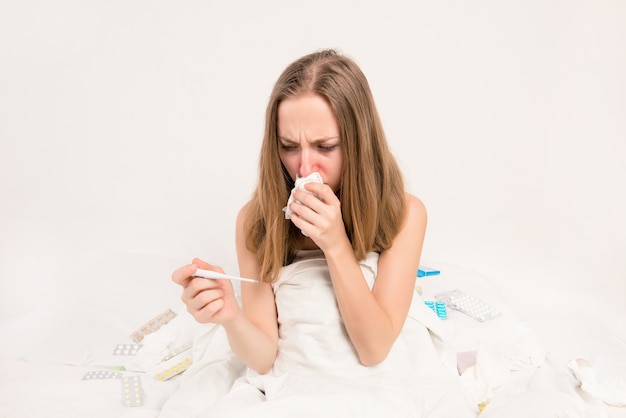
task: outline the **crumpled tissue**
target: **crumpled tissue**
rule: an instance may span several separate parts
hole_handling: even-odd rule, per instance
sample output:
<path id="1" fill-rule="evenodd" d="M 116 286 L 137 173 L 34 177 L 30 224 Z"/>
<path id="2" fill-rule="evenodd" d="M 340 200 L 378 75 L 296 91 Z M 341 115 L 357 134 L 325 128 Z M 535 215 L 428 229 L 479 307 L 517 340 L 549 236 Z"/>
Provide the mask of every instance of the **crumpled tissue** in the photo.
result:
<path id="1" fill-rule="evenodd" d="M 296 190 L 306 191 L 304 185 L 308 183 L 314 182 L 322 184 L 323 182 L 321 176 L 318 172 L 314 172 L 305 177 L 300 177 L 296 178 L 294 187 L 291 191 L 287 204 L 283 209 L 285 213 L 285 219 L 291 219 L 292 212 L 289 206 L 294 202 L 294 194 Z"/>

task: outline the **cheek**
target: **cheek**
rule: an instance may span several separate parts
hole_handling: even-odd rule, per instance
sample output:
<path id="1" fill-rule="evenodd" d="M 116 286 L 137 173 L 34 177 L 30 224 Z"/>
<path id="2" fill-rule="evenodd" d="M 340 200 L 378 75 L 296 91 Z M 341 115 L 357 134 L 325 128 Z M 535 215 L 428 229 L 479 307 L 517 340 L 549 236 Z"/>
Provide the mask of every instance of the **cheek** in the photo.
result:
<path id="1" fill-rule="evenodd" d="M 330 163 L 326 166 L 326 172 L 329 176 L 328 183 L 336 192 L 339 188 L 341 183 L 341 179 L 343 170 L 343 158 L 338 158 Z"/>
<path id="2" fill-rule="evenodd" d="M 297 172 L 297 166 L 296 159 L 292 157 L 294 156 L 285 155 L 281 155 L 280 158 L 281 162 L 286 169 L 287 171 L 294 180 Z"/>

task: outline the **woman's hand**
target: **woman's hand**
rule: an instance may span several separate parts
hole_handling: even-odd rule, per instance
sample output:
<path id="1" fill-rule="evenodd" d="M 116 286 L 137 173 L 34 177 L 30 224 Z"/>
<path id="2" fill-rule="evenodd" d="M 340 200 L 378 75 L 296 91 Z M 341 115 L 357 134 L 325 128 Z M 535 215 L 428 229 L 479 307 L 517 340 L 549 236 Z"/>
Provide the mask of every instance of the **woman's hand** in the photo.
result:
<path id="1" fill-rule="evenodd" d="M 316 245 L 324 252 L 330 251 L 335 246 L 349 244 L 342 217 L 340 201 L 332 190 L 328 185 L 315 183 L 307 183 L 304 187 L 308 192 L 297 190 L 294 193 L 294 201 L 291 205 L 292 215 L 291 219 L 293 223 L 315 242 Z"/>
<path id="2" fill-rule="evenodd" d="M 220 267 L 214 266 L 196 258 L 192 262 L 192 264 L 186 265 L 173 272 L 172 276 L 172 280 L 183 287 L 181 299 L 185 304 L 189 313 L 200 323 L 222 323 L 234 320 L 239 313 L 240 309 L 230 280 L 212 279 L 207 279 L 193 276 L 198 268 L 224 273 Z"/>

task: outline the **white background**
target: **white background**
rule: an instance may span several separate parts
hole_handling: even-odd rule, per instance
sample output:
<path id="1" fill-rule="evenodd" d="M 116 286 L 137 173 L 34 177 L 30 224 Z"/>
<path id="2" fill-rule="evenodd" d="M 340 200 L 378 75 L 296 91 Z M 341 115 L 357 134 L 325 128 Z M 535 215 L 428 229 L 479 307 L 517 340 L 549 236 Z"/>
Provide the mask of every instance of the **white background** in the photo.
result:
<path id="1" fill-rule="evenodd" d="M 118 252 L 149 253 L 188 260 L 198 255 L 235 274 L 234 223 L 237 210 L 248 199 L 255 184 L 264 110 L 273 83 L 285 66 L 298 57 L 323 47 L 336 47 L 356 59 L 368 77 L 392 147 L 406 175 L 408 189 L 424 201 L 429 211 L 429 225 L 422 259 L 424 264 L 451 263 L 485 274 L 522 319 L 560 318 L 590 319 L 626 339 L 626 4 L 622 1 L 329 1 L 301 2 L 272 0 L 240 2 L 136 0 L 70 1 L 0 0 L 0 319 L 24 314 L 43 300 L 72 292 L 67 282 L 95 262 Z M 169 271 L 154 280 L 169 280 Z"/>

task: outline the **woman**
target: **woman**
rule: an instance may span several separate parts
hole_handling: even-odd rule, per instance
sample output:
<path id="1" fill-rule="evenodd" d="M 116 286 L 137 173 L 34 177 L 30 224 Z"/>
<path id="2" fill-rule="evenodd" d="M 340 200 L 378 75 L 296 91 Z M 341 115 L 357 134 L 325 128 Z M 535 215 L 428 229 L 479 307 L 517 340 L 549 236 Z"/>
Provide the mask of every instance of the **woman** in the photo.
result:
<path id="1" fill-rule="evenodd" d="M 260 280 L 259 284 L 241 283 L 241 308 L 230 281 L 193 278 L 197 267 L 222 272 L 221 268 L 197 259 L 173 272 L 173 280 L 184 287 L 182 298 L 189 312 L 201 323 L 220 323 L 225 330 L 232 350 L 250 369 L 245 385 L 256 387 L 256 394 L 245 399 L 268 400 L 277 379 L 291 379 L 289 388 L 298 387 L 291 377 L 326 376 L 361 379 L 388 369 L 384 364 L 402 329 L 411 303 L 427 220 L 426 210 L 419 199 L 405 191 L 399 167 L 389 149 L 367 80 L 355 62 L 333 50 L 325 50 L 304 56 L 287 67 L 275 84 L 267 109 L 258 183 L 252 198 L 239 212 L 236 230 L 236 245 L 241 276 Z M 318 172 L 323 183 L 312 182 L 294 190 L 295 180 Z M 283 208 L 291 213 L 287 220 Z"/>

